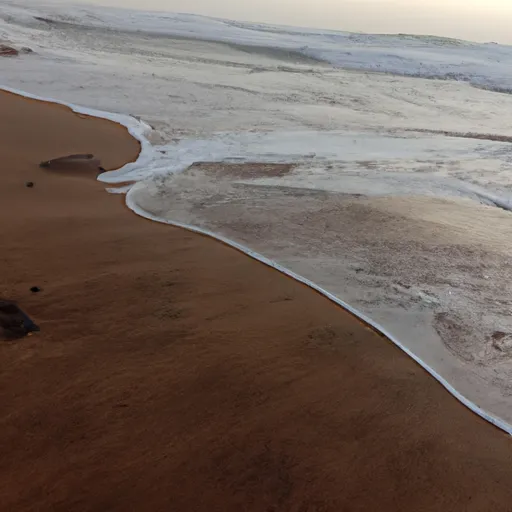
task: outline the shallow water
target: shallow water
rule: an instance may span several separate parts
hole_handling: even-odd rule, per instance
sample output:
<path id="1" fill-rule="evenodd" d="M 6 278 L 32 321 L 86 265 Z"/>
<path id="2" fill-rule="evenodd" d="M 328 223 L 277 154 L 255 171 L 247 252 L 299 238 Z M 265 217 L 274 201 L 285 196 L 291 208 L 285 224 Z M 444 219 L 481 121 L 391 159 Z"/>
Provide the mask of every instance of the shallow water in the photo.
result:
<path id="1" fill-rule="evenodd" d="M 0 84 L 92 108 L 138 116 L 153 127 L 151 159 L 103 177 L 108 181 L 147 180 L 131 195 L 138 205 L 154 215 L 211 229 L 246 245 L 334 292 L 378 321 L 475 402 L 511 422 L 509 379 L 512 373 L 511 270 L 507 257 L 512 239 L 511 214 L 497 207 L 508 208 L 512 202 L 512 147 L 509 142 L 485 140 L 484 134 L 512 137 L 512 96 L 475 88 L 468 82 L 412 78 L 336 68 L 332 63 L 367 69 L 404 72 L 392 63 L 403 62 L 412 70 L 429 61 L 429 73 L 440 77 L 453 72 L 464 53 L 472 58 L 470 83 L 506 87 L 506 62 L 511 48 L 415 38 L 396 38 L 304 31 L 171 15 L 165 18 L 108 9 L 52 7 L 23 8 L 17 5 L 0 5 L 0 39 L 33 48 L 37 53 L 1 61 Z M 241 165 L 248 162 L 293 164 L 292 171 L 277 175 Z M 217 162 L 181 172 L 197 162 Z M 47 17 L 60 23 L 35 20 L 34 15 Z M 221 39 L 229 44 L 188 38 Z M 463 133 L 477 133 L 476 137 L 460 138 Z M 352 44 L 350 59 L 342 59 Z M 308 57 L 328 58 L 329 64 Z"/>

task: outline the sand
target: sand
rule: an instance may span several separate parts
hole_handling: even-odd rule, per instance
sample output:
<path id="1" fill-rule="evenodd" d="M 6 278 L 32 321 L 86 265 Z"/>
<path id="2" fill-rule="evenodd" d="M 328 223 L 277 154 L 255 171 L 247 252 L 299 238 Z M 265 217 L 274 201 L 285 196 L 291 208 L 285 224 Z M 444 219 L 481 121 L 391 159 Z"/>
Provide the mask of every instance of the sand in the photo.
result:
<path id="1" fill-rule="evenodd" d="M 0 97 L 0 238 L 2 242 L 0 295 L 18 302 L 42 330 L 17 342 L 0 342 L 0 508 L 7 511 L 44 510 L 291 511 L 509 511 L 512 500 L 512 447 L 510 438 L 469 411 L 392 344 L 318 294 L 223 245 L 206 238 L 140 219 L 125 208 L 121 197 L 109 195 L 91 177 L 40 170 L 38 162 L 67 154 L 93 152 L 109 170 L 135 158 L 139 147 L 121 126 L 77 115 L 67 109 L 2 93 Z M 31 286 L 40 286 L 40 293 L 30 293 Z"/>
<path id="2" fill-rule="evenodd" d="M 261 254 L 317 284 L 373 319 L 453 385 L 458 391 L 485 410 L 512 424 L 512 319 L 510 315 L 512 281 L 510 228 L 511 212 L 463 198 L 431 196 L 420 181 L 409 193 L 375 191 L 372 187 L 383 176 L 378 170 L 369 176 L 362 167 L 342 169 L 333 164 L 327 181 L 315 180 L 315 164 L 284 166 L 223 163 L 197 163 L 182 173 L 156 178 L 138 186 L 130 197 L 140 208 L 160 218 L 196 226 L 220 234 Z"/>

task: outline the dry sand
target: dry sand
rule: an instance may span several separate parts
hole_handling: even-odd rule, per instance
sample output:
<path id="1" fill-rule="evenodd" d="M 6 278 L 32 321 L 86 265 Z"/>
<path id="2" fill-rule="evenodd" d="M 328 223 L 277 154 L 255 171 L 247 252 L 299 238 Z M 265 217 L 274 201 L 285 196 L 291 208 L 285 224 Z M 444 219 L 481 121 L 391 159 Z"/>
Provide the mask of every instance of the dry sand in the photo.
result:
<path id="1" fill-rule="evenodd" d="M 109 170 L 135 158 L 139 147 L 123 129 L 111 123 L 75 115 L 68 109 L 1 93 L 0 98 L 0 237 L 2 241 L 0 295 L 18 301 L 41 327 L 41 332 L 19 341 L 0 343 L 0 509 L 7 511 L 131 510 L 200 511 L 509 511 L 512 500 L 512 446 L 510 438 L 469 411 L 392 344 L 316 293 L 223 245 L 191 233 L 145 221 L 128 212 L 119 196 L 108 196 L 94 180 L 40 169 L 37 162 L 70 153 L 95 153 Z M 35 284 L 43 289 L 34 295 L 28 289 Z M 35 181 L 33 189 L 24 187 L 27 180 Z"/>

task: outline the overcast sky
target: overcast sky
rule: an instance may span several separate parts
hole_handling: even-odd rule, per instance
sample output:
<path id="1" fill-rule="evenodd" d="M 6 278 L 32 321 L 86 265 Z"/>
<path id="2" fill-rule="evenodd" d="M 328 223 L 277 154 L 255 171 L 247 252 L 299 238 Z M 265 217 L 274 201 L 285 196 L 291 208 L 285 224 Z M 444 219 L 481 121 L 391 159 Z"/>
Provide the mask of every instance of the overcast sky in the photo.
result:
<path id="1" fill-rule="evenodd" d="M 416 33 L 449 36 L 481 41 L 494 41 L 512 44 L 512 0 L 80 0 L 85 3 L 91 3 L 152 10 L 164 10 L 202 14 L 243 20 L 367 32 L 386 33 Z"/>

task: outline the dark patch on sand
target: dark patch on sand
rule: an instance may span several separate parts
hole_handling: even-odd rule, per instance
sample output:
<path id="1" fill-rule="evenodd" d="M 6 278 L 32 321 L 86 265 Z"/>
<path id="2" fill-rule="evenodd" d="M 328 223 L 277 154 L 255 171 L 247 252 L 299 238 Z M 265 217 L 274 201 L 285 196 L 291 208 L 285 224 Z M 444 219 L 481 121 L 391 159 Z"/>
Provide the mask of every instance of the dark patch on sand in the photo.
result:
<path id="1" fill-rule="evenodd" d="M 92 154 L 74 154 L 69 156 L 60 157 L 46 161 L 40 162 L 40 167 L 52 171 L 64 171 L 68 174 L 75 174 L 81 176 L 87 176 L 92 174 L 96 176 L 105 170 L 101 167 L 101 161 Z"/>

